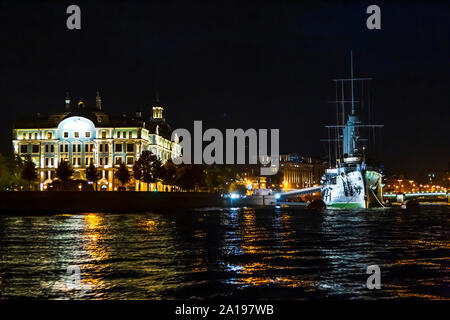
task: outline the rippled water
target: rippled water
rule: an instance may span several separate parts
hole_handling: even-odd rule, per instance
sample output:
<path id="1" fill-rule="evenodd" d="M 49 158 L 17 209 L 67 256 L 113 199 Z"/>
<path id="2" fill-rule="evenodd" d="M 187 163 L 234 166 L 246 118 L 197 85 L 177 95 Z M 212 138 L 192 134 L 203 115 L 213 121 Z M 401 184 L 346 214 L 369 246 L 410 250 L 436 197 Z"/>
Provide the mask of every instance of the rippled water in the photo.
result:
<path id="1" fill-rule="evenodd" d="M 0 216 L 0 294 L 2 298 L 22 298 L 27 297 L 50 298 L 141 299 L 191 299 L 215 298 L 284 299 L 332 298 L 346 299 L 403 298 L 450 299 L 449 280 L 450 271 L 449 210 L 447 206 L 426 206 L 415 212 L 394 209 L 362 211 L 315 211 L 302 208 L 212 209 L 174 214 L 100 214 L 94 213 L 39 216 Z M 366 289 L 366 267 L 373 264 L 380 265 L 382 289 L 373 291 Z M 79 266 L 81 273 L 81 287 L 73 289 L 68 284 L 67 266 Z"/>

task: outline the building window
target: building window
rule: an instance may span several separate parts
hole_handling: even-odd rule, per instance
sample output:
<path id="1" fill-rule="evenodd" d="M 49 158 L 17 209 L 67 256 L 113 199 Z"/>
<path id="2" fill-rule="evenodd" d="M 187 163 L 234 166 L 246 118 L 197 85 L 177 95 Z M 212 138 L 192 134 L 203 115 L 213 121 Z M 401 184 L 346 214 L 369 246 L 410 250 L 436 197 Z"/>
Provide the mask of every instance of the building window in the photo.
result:
<path id="1" fill-rule="evenodd" d="M 117 157 L 115 158 L 116 162 L 116 165 L 120 165 L 122 162 L 122 158 L 121 157 Z"/>
<path id="2" fill-rule="evenodd" d="M 133 159 L 134 161 L 133 157 L 127 157 L 127 165 L 132 165 L 133 163 Z"/>
<path id="3" fill-rule="evenodd" d="M 45 152 L 48 153 L 49 151 L 49 145 L 46 144 L 45 147 Z"/>
<path id="4" fill-rule="evenodd" d="M 47 132 L 47 139 L 52 139 L 52 132 Z"/>
<path id="5" fill-rule="evenodd" d="M 103 152 L 103 144 L 100 144 L 99 147 L 99 152 Z"/>
<path id="6" fill-rule="evenodd" d="M 49 158 L 45 158 L 45 166 L 48 167 L 49 165 Z"/>
<path id="7" fill-rule="evenodd" d="M 132 136 L 132 131 L 129 131 L 129 137 L 131 140 Z"/>
<path id="8" fill-rule="evenodd" d="M 105 157 L 104 160 L 104 165 L 108 165 L 108 157 Z"/>
<path id="9" fill-rule="evenodd" d="M 107 144 L 105 144 L 105 152 L 109 152 L 109 145 Z"/>
<path id="10" fill-rule="evenodd" d="M 73 144 L 72 152 L 76 152 L 80 153 L 81 151 L 81 144 Z"/>
<path id="11" fill-rule="evenodd" d="M 66 152 L 67 154 L 68 150 L 68 144 L 61 144 L 60 146 L 60 150 L 61 154 L 62 152 Z"/>
<path id="12" fill-rule="evenodd" d="M 115 145 L 115 152 L 122 152 L 122 144 L 120 143 L 116 144 Z"/>
<path id="13" fill-rule="evenodd" d="M 50 148 L 50 152 L 53 153 L 54 153 L 54 145 L 51 145 Z"/>
<path id="14" fill-rule="evenodd" d="M 54 158 L 50 158 L 50 162 L 51 166 L 54 166 Z"/>
<path id="15" fill-rule="evenodd" d="M 63 136 L 64 138 L 68 138 L 69 136 L 68 132 L 63 132 Z"/>
<path id="16" fill-rule="evenodd" d="M 100 157 L 99 160 L 101 167 L 103 164 L 103 158 Z"/>
<path id="17" fill-rule="evenodd" d="M 39 153 L 39 145 L 33 145 L 32 148 L 32 153 Z"/>
<path id="18" fill-rule="evenodd" d="M 117 132 L 117 138 L 120 138 L 120 132 Z"/>
<path id="19" fill-rule="evenodd" d="M 75 138 L 79 138 L 79 132 L 74 132 L 74 136 Z"/>
<path id="20" fill-rule="evenodd" d="M 81 164 L 81 158 L 79 157 L 73 157 L 73 165 L 76 166 L 80 166 Z"/>
<path id="21" fill-rule="evenodd" d="M 22 139 L 25 140 L 26 138 L 26 133 L 22 133 Z"/>
<path id="22" fill-rule="evenodd" d="M 26 153 L 28 152 L 27 148 L 28 149 L 27 147 L 29 146 L 25 145 L 21 145 L 20 152 L 22 153 Z"/>
<path id="23" fill-rule="evenodd" d="M 85 144 L 85 150 L 83 151 L 88 152 L 89 148 L 89 144 Z"/>
<path id="24" fill-rule="evenodd" d="M 37 139 L 37 133 L 34 133 L 34 139 Z"/>
<path id="25" fill-rule="evenodd" d="M 32 138 L 32 134 L 30 132 L 28 135 L 28 139 L 31 139 Z"/>
<path id="26" fill-rule="evenodd" d="M 134 152 L 134 144 L 127 144 L 127 152 Z"/>
<path id="27" fill-rule="evenodd" d="M 85 136 L 86 138 L 90 138 L 91 137 L 91 133 L 89 132 L 85 132 Z"/>
<path id="28" fill-rule="evenodd" d="M 106 139 L 106 131 L 102 131 L 102 139 Z"/>

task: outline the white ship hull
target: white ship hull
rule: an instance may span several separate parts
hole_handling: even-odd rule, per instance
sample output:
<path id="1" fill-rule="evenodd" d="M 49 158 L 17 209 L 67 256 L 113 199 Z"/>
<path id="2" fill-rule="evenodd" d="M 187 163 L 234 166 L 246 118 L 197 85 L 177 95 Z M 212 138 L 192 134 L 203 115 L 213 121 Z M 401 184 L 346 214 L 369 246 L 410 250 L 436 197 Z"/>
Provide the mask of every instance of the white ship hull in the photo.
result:
<path id="1" fill-rule="evenodd" d="M 358 208 L 379 207 L 383 206 L 381 198 L 381 174 L 374 171 L 368 171 L 364 174 L 360 171 L 341 172 L 340 174 L 330 175 L 329 174 L 325 175 L 323 179 L 322 198 L 328 208 Z"/>

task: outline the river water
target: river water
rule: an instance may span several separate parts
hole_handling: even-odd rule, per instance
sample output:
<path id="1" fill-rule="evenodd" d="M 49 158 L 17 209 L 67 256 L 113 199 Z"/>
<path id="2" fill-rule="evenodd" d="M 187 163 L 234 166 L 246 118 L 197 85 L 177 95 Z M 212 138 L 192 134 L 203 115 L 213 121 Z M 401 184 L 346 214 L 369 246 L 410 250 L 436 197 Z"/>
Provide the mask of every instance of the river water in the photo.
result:
<path id="1" fill-rule="evenodd" d="M 449 206 L 421 206 L 419 211 L 405 211 L 400 209 L 337 211 L 332 210 L 316 211 L 298 207 L 283 208 L 242 208 L 224 209 L 216 208 L 172 214 L 102 214 L 94 213 L 39 216 L 0 215 L 0 298 L 93 299 L 202 299 L 206 298 L 257 299 L 391 299 L 395 298 L 450 299 L 450 224 Z M 379 265 L 381 272 L 381 290 L 370 290 L 366 288 L 368 265 Z"/>

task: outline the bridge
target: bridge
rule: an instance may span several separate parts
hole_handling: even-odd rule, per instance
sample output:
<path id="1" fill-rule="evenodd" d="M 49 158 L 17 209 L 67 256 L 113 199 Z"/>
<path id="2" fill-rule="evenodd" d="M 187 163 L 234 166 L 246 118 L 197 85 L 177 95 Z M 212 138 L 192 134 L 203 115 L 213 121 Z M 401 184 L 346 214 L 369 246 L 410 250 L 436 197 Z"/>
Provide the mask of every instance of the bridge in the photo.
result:
<path id="1" fill-rule="evenodd" d="M 314 187 L 305 188 L 301 189 L 297 189 L 289 191 L 278 193 L 275 195 L 276 199 L 280 199 L 281 197 L 290 196 L 302 196 L 310 194 L 313 194 L 320 191 L 322 188 L 322 186 L 316 186 Z"/>
<path id="2" fill-rule="evenodd" d="M 450 202 L 450 193 L 446 191 L 438 191 L 434 192 L 417 192 L 395 193 L 387 193 L 382 196 L 385 200 L 398 202 L 402 203 L 407 200 L 412 200 L 412 199 L 420 201 L 431 201 Z M 279 200 L 284 197 L 293 196 L 302 196 L 318 192 L 322 189 L 322 185 L 313 187 L 282 192 L 275 194 L 275 199 Z"/>
<path id="3" fill-rule="evenodd" d="M 402 203 L 407 200 L 410 200 L 414 199 L 420 201 L 435 201 L 437 200 L 449 202 L 449 192 L 439 191 L 434 192 L 417 192 L 395 193 L 388 193 L 383 195 L 384 199 Z"/>

